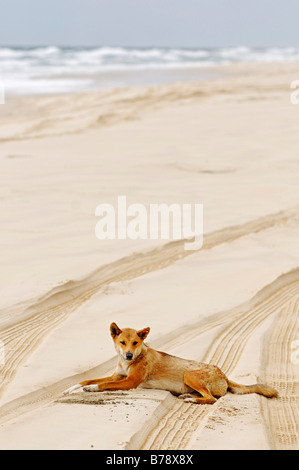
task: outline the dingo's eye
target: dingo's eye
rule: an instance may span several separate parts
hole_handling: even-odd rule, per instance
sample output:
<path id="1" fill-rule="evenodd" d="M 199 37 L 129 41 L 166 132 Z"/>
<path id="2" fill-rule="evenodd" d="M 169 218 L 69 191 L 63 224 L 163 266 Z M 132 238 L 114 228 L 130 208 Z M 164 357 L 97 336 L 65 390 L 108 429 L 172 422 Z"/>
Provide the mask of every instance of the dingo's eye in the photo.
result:
<path id="1" fill-rule="evenodd" d="M 126 344 L 125 341 L 120 341 L 121 344 L 125 345 Z"/>
<path id="2" fill-rule="evenodd" d="M 137 345 L 138 343 L 139 342 L 135 341 L 133 342 L 133 346 Z"/>

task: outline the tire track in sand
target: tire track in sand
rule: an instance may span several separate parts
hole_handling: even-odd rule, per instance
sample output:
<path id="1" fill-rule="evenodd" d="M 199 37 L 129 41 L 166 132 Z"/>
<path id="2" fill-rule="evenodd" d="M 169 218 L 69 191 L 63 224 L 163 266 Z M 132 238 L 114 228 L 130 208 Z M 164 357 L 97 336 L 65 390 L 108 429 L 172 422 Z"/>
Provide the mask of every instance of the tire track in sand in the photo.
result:
<path id="1" fill-rule="evenodd" d="M 276 375 L 281 375 L 281 368 L 278 364 L 285 366 L 285 358 L 281 351 L 288 350 L 289 341 L 297 335 L 298 339 L 298 317 L 296 324 L 289 314 L 287 323 L 285 316 L 281 313 L 289 311 L 291 303 L 295 304 L 298 312 L 299 305 L 299 268 L 281 276 L 268 286 L 260 291 L 254 299 L 241 308 L 239 318 L 231 319 L 212 343 L 201 361 L 216 364 L 228 375 L 234 370 L 250 337 L 269 316 L 281 315 L 281 321 L 276 325 L 272 343 L 276 353 L 276 357 L 270 351 L 271 359 L 266 369 L 277 370 Z M 153 450 L 169 450 L 186 449 L 196 431 L 197 435 L 205 425 L 210 416 L 216 412 L 224 397 L 219 399 L 212 405 L 194 405 L 177 400 L 171 404 L 159 421 L 151 426 L 147 425 L 150 430 L 146 436 L 139 432 L 139 438 L 133 437 L 132 441 L 139 444 L 142 449 Z M 289 405 L 287 417 L 280 400 L 268 400 L 262 398 L 262 404 L 266 409 L 268 418 L 265 423 L 272 436 L 272 447 L 278 445 L 280 439 L 286 447 L 290 441 L 298 440 L 298 400 L 294 390 L 298 388 L 298 382 L 294 375 L 284 374 L 280 382 L 271 374 L 264 371 L 262 381 L 279 389 L 285 387 L 292 389 L 293 394 L 287 393 Z M 276 341 L 280 334 L 281 341 Z M 293 406 L 296 399 L 296 406 L 294 410 Z M 294 334 L 290 336 L 290 328 Z M 285 332 L 282 336 L 281 331 Z"/>
<path id="2" fill-rule="evenodd" d="M 169 243 L 160 248 L 127 257 L 109 265 L 101 267 L 82 280 L 68 282 L 63 285 L 53 289 L 48 293 L 32 301 L 30 306 L 24 303 L 24 312 L 20 303 L 6 312 L 5 321 L 8 326 L 1 331 L 0 338 L 5 346 L 6 359 L 5 366 L 0 370 L 1 384 L 2 391 L 13 378 L 18 367 L 24 360 L 44 338 L 47 333 L 69 316 L 71 312 L 78 308 L 94 294 L 110 283 L 134 278 L 146 273 L 167 267 L 176 261 L 194 253 L 184 250 L 184 240 Z M 242 225 L 226 228 L 206 235 L 202 249 L 210 249 L 222 243 L 234 241 L 241 237 L 277 226 L 286 224 L 298 216 L 298 206 L 290 210 L 260 218 Z M 0 410 L 0 420 L 15 414 L 16 409 L 25 411 L 50 400 L 64 389 L 71 384 L 75 377 L 69 377 L 44 390 L 34 392 L 4 405 Z M 228 318 L 236 318 L 239 314 L 239 308 L 231 311 L 218 314 L 198 324 L 183 328 L 160 339 L 154 347 L 162 345 L 167 348 L 167 340 L 171 348 L 175 344 L 181 344 L 198 334 L 222 323 Z M 76 375 L 77 382 L 93 374 L 103 375 L 113 367 L 113 359 L 85 373 Z M 14 320 L 19 318 L 21 312 L 24 319 L 18 322 Z"/>
<path id="3" fill-rule="evenodd" d="M 261 401 L 262 412 L 266 423 L 270 443 L 273 449 L 280 450 L 299 450 L 299 365 L 295 357 L 291 356 L 294 351 L 292 347 L 299 340 L 299 295 L 289 299 L 281 310 L 278 317 L 273 324 L 271 330 L 265 338 L 263 355 L 265 364 L 264 367 L 264 373 L 265 379 L 272 383 L 279 393 L 279 398 L 269 403 L 266 401 Z"/>
<path id="4" fill-rule="evenodd" d="M 222 399 L 212 406 L 206 405 L 199 406 L 185 403 L 169 394 L 165 400 L 160 404 L 154 414 L 137 434 L 131 438 L 126 448 L 131 449 L 141 448 L 146 449 L 186 449 L 194 432 L 198 434 L 205 425 L 210 416 L 216 411 Z M 151 346 L 155 348 L 163 347 L 166 351 L 190 341 L 190 336 L 195 337 L 222 324 L 226 325 L 222 332 L 213 343 L 203 359 L 207 362 L 214 362 L 218 359 L 215 351 L 219 352 L 219 345 L 223 344 L 222 339 L 227 332 L 232 332 L 232 328 L 235 322 L 242 318 L 246 312 L 256 311 L 258 306 L 262 306 L 268 309 L 271 303 L 280 308 L 284 301 L 286 296 L 293 296 L 299 289 L 299 268 L 281 276 L 260 291 L 251 299 L 237 308 L 216 314 L 207 319 L 203 319 L 194 324 L 177 329 L 152 342 Z M 114 357 L 109 360 L 83 373 L 66 378 L 45 388 L 30 393 L 5 404 L 0 409 L 0 420 L 1 424 L 53 401 L 68 387 L 85 379 L 108 375 L 114 370 L 118 358 Z M 241 340 L 246 340 L 247 330 L 245 329 Z M 245 347 L 242 341 L 239 345 L 239 352 Z"/>
<path id="5" fill-rule="evenodd" d="M 184 249 L 185 240 L 171 242 L 147 252 L 131 255 L 99 268 L 85 278 L 75 281 L 69 281 L 51 290 L 47 293 L 29 302 L 20 303 L 8 309 L 0 311 L 1 327 L 0 340 L 4 343 L 6 360 L 4 365 L 0 370 L 0 394 L 13 378 L 19 366 L 53 328 L 63 321 L 75 310 L 101 289 L 113 282 L 128 280 L 156 270 L 165 268 L 179 260 L 194 253 Z M 285 224 L 299 216 L 299 205 L 289 210 L 259 218 L 241 225 L 229 227 L 205 235 L 202 250 L 207 250 L 223 243 L 230 243 L 242 237 Z"/>

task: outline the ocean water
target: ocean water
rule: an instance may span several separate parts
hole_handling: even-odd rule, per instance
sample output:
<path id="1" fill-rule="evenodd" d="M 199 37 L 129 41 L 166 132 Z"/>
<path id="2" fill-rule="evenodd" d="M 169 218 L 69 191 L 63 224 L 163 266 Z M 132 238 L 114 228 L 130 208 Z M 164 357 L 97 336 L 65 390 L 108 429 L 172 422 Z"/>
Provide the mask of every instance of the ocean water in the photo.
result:
<path id="1" fill-rule="evenodd" d="M 5 88 L 6 94 L 24 95 L 86 91 L 104 88 L 114 88 L 134 85 L 155 84 L 200 77 L 200 71 L 207 73 L 208 68 L 216 64 L 230 64 L 236 62 L 253 62 L 257 63 L 299 61 L 299 48 L 292 47 L 284 48 L 250 48 L 245 46 L 225 48 L 154 48 L 98 47 L 5 47 L 1 46 L 0 51 L 0 76 L 1 86 Z"/>

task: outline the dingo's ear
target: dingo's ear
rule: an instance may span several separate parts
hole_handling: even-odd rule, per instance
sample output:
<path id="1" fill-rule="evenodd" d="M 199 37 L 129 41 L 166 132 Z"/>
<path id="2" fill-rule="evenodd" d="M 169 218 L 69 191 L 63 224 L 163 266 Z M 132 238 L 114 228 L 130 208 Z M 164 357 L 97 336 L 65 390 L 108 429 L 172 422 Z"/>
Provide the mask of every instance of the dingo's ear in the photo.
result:
<path id="1" fill-rule="evenodd" d="M 141 330 L 137 331 L 137 335 L 143 340 L 146 338 L 150 331 L 150 328 L 148 327 L 146 328 L 145 328 Z"/>
<path id="2" fill-rule="evenodd" d="M 113 322 L 110 326 L 110 330 L 112 338 L 114 338 L 119 335 L 119 334 L 123 332 L 122 331 L 117 325 L 117 324 Z"/>

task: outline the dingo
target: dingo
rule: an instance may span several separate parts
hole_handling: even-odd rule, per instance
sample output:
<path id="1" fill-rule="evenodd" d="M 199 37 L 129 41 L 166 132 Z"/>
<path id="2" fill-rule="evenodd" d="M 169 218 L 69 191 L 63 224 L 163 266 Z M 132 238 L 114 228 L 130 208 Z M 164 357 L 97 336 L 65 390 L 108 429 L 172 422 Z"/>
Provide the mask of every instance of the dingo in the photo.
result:
<path id="1" fill-rule="evenodd" d="M 110 330 L 119 359 L 117 367 L 113 375 L 105 378 L 83 381 L 70 388 L 64 393 L 68 393 L 83 386 L 84 391 L 125 390 L 136 388 L 150 388 L 167 390 L 189 402 L 204 404 L 211 404 L 228 391 L 238 394 L 257 393 L 270 398 L 278 396 L 276 390 L 266 385 L 259 384 L 249 385 L 241 385 L 230 381 L 217 366 L 179 358 L 150 348 L 144 342 L 150 330 L 149 326 L 139 331 L 129 328 L 120 329 L 115 323 L 110 324 Z"/>

